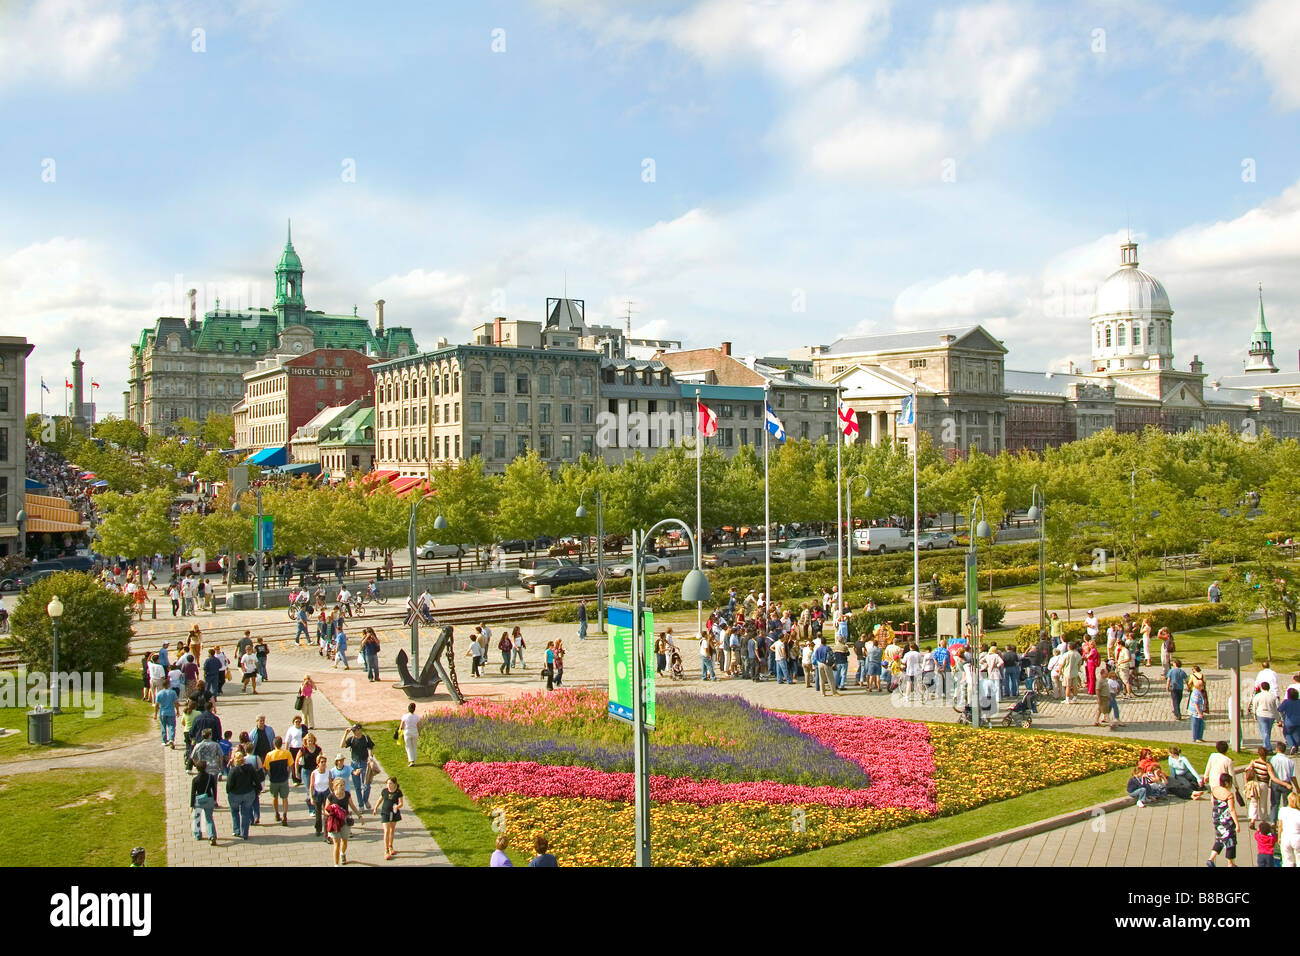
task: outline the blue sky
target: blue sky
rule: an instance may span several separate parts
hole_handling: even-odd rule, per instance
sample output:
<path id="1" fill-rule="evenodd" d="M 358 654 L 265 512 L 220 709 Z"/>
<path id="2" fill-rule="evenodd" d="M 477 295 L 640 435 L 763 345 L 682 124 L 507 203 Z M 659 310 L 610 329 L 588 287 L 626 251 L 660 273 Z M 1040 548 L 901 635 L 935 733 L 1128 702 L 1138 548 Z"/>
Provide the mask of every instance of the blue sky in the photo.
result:
<path id="1" fill-rule="evenodd" d="M 540 319 L 547 295 L 585 297 L 591 318 L 612 319 L 634 299 L 633 329 L 699 346 L 732 339 L 741 353 L 772 353 L 858 331 L 984 323 L 1009 346 L 1008 367 L 1034 368 L 1086 358 L 1092 292 L 1116 265 L 1126 227 L 1137 237 L 1142 267 L 1166 283 L 1174 309 L 1176 365 L 1199 353 L 1215 375 L 1239 369 L 1262 285 L 1281 367 L 1295 370 L 1300 341 L 1300 57 L 1300 4 L 1279 0 L 1234 3 L 891 3 L 887 0 L 637 3 L 573 0 L 460 4 L 390 3 L 363 11 L 340 3 L 41 1 L 8 4 L 0 14 L 0 173 L 5 183 L 0 232 L 0 315 L 35 342 L 28 402 L 37 405 L 37 376 L 59 384 L 74 347 L 82 347 L 104 412 L 119 412 L 130 341 L 159 314 L 181 314 L 183 289 L 268 305 L 286 218 L 292 217 L 309 307 L 341 312 L 385 298 L 388 322 L 413 325 L 419 342 L 466 340 L 471 326 L 496 314 Z"/>

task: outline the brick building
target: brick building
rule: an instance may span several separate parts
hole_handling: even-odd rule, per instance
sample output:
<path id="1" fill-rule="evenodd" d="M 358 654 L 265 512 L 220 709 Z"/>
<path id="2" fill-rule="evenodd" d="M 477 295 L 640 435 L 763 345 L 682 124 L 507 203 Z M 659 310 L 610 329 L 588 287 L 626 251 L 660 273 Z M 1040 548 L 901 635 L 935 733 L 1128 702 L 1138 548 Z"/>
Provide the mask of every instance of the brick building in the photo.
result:
<path id="1" fill-rule="evenodd" d="M 346 349 L 315 349 L 300 355 L 276 355 L 261 361 L 243 376 L 244 397 L 234 408 L 236 423 L 235 444 L 239 449 L 254 451 L 287 446 L 295 433 L 326 408 L 372 398 L 374 391 L 374 379 L 370 369 L 376 360 L 355 350 Z"/>

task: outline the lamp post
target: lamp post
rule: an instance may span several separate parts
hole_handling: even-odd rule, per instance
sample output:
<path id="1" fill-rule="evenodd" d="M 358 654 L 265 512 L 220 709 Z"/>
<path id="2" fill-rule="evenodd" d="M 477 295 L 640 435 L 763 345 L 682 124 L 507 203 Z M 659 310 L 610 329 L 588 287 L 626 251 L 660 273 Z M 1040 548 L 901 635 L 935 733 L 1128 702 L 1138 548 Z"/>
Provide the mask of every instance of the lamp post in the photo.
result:
<path id="1" fill-rule="evenodd" d="M 604 580 L 603 557 L 603 500 L 600 489 L 593 490 L 597 511 L 596 523 L 597 603 L 598 630 L 600 634 L 605 634 L 604 621 Z M 579 505 L 575 513 L 575 517 L 581 520 L 587 518 L 587 512 L 582 503 L 585 492 L 584 488 L 580 495 Z"/>
<path id="2" fill-rule="evenodd" d="M 263 538 L 263 506 L 261 485 L 256 485 L 254 491 L 257 510 L 256 523 L 256 552 L 257 564 L 256 569 L 257 591 L 257 609 L 263 609 L 264 567 Z"/>
<path id="3" fill-rule="evenodd" d="M 860 478 L 865 482 L 863 497 L 868 500 L 873 493 L 866 475 L 856 474 L 848 480 L 845 491 L 845 496 L 847 508 L 847 572 L 850 579 L 852 574 L 852 556 L 854 548 L 851 500 L 851 493 L 853 481 Z"/>
<path id="4" fill-rule="evenodd" d="M 1039 627 L 1040 637 L 1046 626 L 1045 593 L 1045 500 L 1037 484 L 1031 489 L 1031 506 L 1028 511 L 1027 516 L 1030 520 L 1038 522 L 1039 534 Z"/>
<path id="5" fill-rule="evenodd" d="M 408 548 L 410 579 L 410 600 L 412 609 L 418 612 L 411 615 L 411 660 L 414 667 L 420 668 L 419 647 L 419 616 L 417 602 L 417 554 L 416 527 L 418 507 L 423 497 L 413 490 L 408 529 Z M 434 527 L 436 531 L 446 530 L 447 524 L 445 519 L 440 512 L 435 518 Z"/>
<path id="6" fill-rule="evenodd" d="M 970 525 L 969 548 L 966 558 L 966 604 L 967 620 L 971 633 L 971 641 L 967 648 L 971 655 L 972 676 L 968 688 L 968 702 L 971 708 L 972 727 L 978 728 L 980 723 L 979 676 L 980 631 L 978 616 L 978 576 L 976 542 L 977 537 L 987 539 L 992 535 L 984 515 L 981 497 L 977 495 L 970 508 Z M 979 515 L 978 525 L 976 519 L 977 510 Z"/>
<path id="7" fill-rule="evenodd" d="M 19 530 L 18 542 L 19 556 L 25 556 L 25 524 L 27 517 L 25 510 L 21 509 L 15 514 L 15 520 Z"/>
<path id="8" fill-rule="evenodd" d="M 635 866 L 650 867 L 650 836 L 648 746 L 648 733 L 645 721 L 646 654 L 642 619 L 644 576 L 642 569 L 642 552 L 647 541 L 653 540 L 654 533 L 662 526 L 674 524 L 680 526 L 690 541 L 698 562 L 698 544 L 687 525 L 679 519 L 669 518 L 660 521 L 645 533 L 633 532 L 632 578 L 631 584 L 634 662 L 633 687 L 635 856 Z M 710 599 L 711 591 L 707 578 L 697 566 L 689 572 L 682 584 L 682 599 L 687 602 L 704 602 Z"/>
<path id="9" fill-rule="evenodd" d="M 61 715 L 60 702 L 59 655 L 59 634 L 58 630 L 59 622 L 64 612 L 64 606 L 57 594 L 47 605 L 47 613 L 51 619 L 52 629 L 52 670 L 50 683 L 51 687 L 51 713 Z"/>

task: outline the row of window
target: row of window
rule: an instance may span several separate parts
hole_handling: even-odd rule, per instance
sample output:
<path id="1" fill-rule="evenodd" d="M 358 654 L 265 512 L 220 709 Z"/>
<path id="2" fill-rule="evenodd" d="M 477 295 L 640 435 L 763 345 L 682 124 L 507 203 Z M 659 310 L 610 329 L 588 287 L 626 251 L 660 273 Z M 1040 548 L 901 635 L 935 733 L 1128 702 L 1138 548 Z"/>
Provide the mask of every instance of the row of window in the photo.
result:
<path id="1" fill-rule="evenodd" d="M 644 369 L 639 372 L 632 369 L 625 369 L 621 373 L 612 367 L 606 367 L 601 370 L 601 379 L 604 384 L 616 384 L 620 382 L 625 385 L 632 385 L 639 384 L 645 386 L 657 385 L 662 386 L 670 386 L 672 382 L 671 372 L 667 370 L 656 372 L 648 368 Z"/>
<path id="2" fill-rule="evenodd" d="M 1130 345 L 1139 348 L 1142 344 L 1142 328 L 1140 323 L 1108 323 L 1104 329 L 1098 328 L 1096 334 L 1096 344 L 1097 348 L 1126 347 L 1126 337 Z M 1159 330 L 1156 324 L 1152 323 L 1147 325 L 1147 347 L 1158 347 Z"/>

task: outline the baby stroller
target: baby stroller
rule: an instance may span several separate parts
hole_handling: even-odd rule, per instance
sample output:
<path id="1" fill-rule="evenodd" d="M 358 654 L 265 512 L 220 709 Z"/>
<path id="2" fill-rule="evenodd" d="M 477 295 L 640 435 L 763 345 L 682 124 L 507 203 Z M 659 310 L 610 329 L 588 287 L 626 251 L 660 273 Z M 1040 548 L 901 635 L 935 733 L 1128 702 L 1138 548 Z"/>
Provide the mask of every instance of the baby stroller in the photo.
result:
<path id="1" fill-rule="evenodd" d="M 670 649 L 669 661 L 670 659 L 670 674 L 673 680 L 680 680 L 684 679 L 684 674 L 681 655 L 675 647 Z"/>
<path id="2" fill-rule="evenodd" d="M 1032 689 L 1025 692 L 1021 698 L 1008 712 L 1002 720 L 1002 726 L 1031 727 L 1033 714 L 1037 701 L 1037 695 Z"/>

